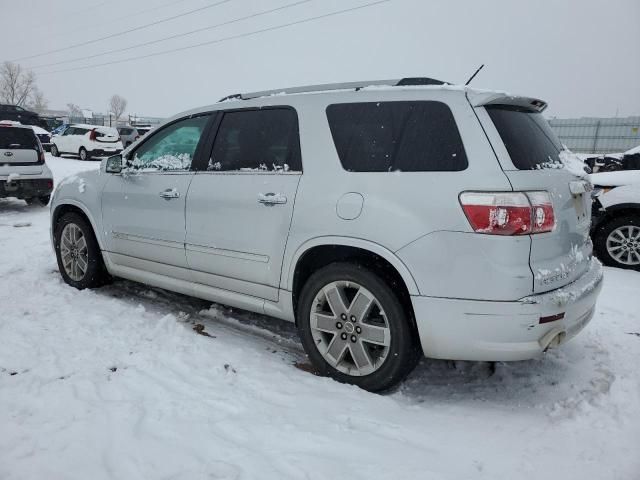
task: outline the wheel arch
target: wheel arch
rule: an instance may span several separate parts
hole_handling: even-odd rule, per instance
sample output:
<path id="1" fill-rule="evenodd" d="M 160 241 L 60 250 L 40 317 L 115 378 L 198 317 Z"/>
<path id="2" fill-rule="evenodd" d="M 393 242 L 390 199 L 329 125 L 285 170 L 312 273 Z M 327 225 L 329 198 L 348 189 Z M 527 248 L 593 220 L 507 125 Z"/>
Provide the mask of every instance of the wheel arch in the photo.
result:
<path id="1" fill-rule="evenodd" d="M 603 211 L 601 218 L 599 219 L 595 228 L 597 229 L 603 226 L 613 220 L 619 217 L 629 215 L 634 215 L 640 217 L 640 203 L 619 203 L 621 204 L 616 204 L 606 207 Z"/>
<path id="2" fill-rule="evenodd" d="M 300 265 L 300 261 L 303 257 L 314 249 L 320 247 L 350 247 L 371 253 L 383 259 L 391 265 L 402 279 L 410 295 L 418 295 L 420 294 L 415 280 L 406 265 L 390 250 L 376 243 L 358 238 L 330 236 L 312 238 L 300 245 L 292 256 L 287 268 L 282 270 L 286 276 L 282 278 L 281 285 L 286 290 L 293 291 L 293 286 L 297 267 Z"/>
<path id="3" fill-rule="evenodd" d="M 415 318 L 411 299 L 411 295 L 419 295 L 417 284 L 405 264 L 389 250 L 378 244 L 364 240 L 346 237 L 320 237 L 306 242 L 297 249 L 287 270 L 287 277 L 283 279 L 286 289 L 291 292 L 291 306 L 295 317 L 300 292 L 306 281 L 317 269 L 332 263 L 342 261 L 360 262 L 383 277 L 399 296 L 414 326 Z"/>
<path id="4" fill-rule="evenodd" d="M 51 234 L 53 244 L 54 242 L 54 234 L 56 226 L 59 221 L 65 213 L 72 212 L 78 213 L 87 219 L 93 230 L 100 249 L 104 250 L 102 239 L 102 237 L 95 221 L 89 210 L 86 206 L 79 202 L 71 199 L 67 199 L 62 203 L 56 205 L 51 214 Z"/>

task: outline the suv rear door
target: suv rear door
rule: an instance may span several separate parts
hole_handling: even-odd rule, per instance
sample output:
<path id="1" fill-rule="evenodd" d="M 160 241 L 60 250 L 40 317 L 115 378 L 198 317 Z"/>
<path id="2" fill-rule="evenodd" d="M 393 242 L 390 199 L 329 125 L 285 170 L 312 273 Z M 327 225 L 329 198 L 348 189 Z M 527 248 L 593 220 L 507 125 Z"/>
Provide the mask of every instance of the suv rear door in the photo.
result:
<path id="1" fill-rule="evenodd" d="M 547 105 L 538 100 L 514 97 L 504 97 L 481 103 L 476 110 L 500 163 L 512 186 L 514 191 L 548 191 L 552 201 L 556 225 L 552 232 L 531 235 L 530 266 L 534 277 L 533 292 L 540 293 L 555 289 L 574 281 L 586 271 L 592 252 L 592 244 L 589 237 L 591 211 L 590 184 L 580 176 L 586 173 L 562 162 L 571 152 L 564 151 L 560 142 L 540 112 Z"/>
<path id="2" fill-rule="evenodd" d="M 277 300 L 283 256 L 292 218 L 295 198 L 302 171 L 297 114 L 292 107 L 264 107 L 260 109 L 246 109 L 219 113 L 217 135 L 210 140 L 205 164 L 201 165 L 190 186 L 186 206 L 186 254 L 194 282 L 273 301 Z"/>

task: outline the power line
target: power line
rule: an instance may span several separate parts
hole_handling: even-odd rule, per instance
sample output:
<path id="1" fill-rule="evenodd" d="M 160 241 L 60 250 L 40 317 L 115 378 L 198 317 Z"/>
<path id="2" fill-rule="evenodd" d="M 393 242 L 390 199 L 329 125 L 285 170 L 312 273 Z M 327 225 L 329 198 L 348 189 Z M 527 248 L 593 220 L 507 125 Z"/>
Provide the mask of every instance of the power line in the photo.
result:
<path id="1" fill-rule="evenodd" d="M 176 19 L 182 17 L 208 9 L 215 7 L 222 4 L 227 3 L 234 0 L 222 0 L 215 3 L 176 15 L 172 16 L 147 24 L 95 39 L 86 41 L 61 48 L 34 55 L 17 58 L 12 61 L 18 61 L 30 59 L 79 47 L 95 43 L 140 30 Z"/>
<path id="2" fill-rule="evenodd" d="M 96 64 L 73 68 L 40 73 L 39 75 L 44 75 L 89 69 L 97 67 L 123 63 L 135 60 L 158 56 L 208 45 L 222 43 L 230 40 L 252 36 L 267 32 L 276 30 L 333 16 L 362 9 L 391 1 L 392 0 L 380 0 L 368 3 L 362 5 L 315 16 L 300 20 L 240 34 L 182 47 L 139 56 L 129 57 L 124 59 Z"/>
<path id="3" fill-rule="evenodd" d="M 152 11 L 156 11 L 166 7 L 174 5 L 184 2 L 188 0 L 176 0 L 168 2 L 152 7 L 142 10 L 118 17 L 111 19 L 107 19 L 105 25 L 111 26 L 112 23 L 118 22 L 122 20 L 126 20 L 143 14 Z M 74 34 L 88 30 L 92 30 L 96 28 L 96 25 L 90 25 L 83 28 L 74 28 L 73 31 Z M 51 36 L 48 38 L 55 37 L 63 36 L 68 36 L 68 32 L 61 32 Z"/>
<path id="4" fill-rule="evenodd" d="M 166 37 L 122 48 L 111 50 L 104 52 L 52 63 L 37 65 L 30 69 L 35 69 L 76 62 L 82 60 L 86 60 L 114 53 L 121 52 L 155 44 L 205 31 L 210 30 L 267 14 L 290 8 L 313 1 L 314 0 L 301 0 L 279 7 L 266 10 L 249 15 L 227 21 L 213 25 Z"/>

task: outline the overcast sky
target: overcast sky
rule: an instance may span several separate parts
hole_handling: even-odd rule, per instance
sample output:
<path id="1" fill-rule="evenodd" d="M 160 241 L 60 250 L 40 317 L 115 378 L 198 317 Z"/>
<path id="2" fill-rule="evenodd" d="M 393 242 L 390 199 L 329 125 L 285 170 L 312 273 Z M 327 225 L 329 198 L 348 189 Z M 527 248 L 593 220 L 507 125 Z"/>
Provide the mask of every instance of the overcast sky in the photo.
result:
<path id="1" fill-rule="evenodd" d="M 70 102 L 95 111 L 106 111 L 108 99 L 115 92 L 128 99 L 127 113 L 165 117 L 196 106 L 211 104 L 226 94 L 308 84 L 412 76 L 428 76 L 462 84 L 482 62 L 487 65 L 472 84 L 477 87 L 499 89 L 541 98 L 549 102 L 549 117 L 640 115 L 640 0 L 505 0 L 459 1 L 397 0 L 285 28 L 172 53 L 105 66 L 57 73 L 45 73 L 113 61 L 234 36 L 368 3 L 375 0 L 311 0 L 286 9 L 168 41 L 93 58 L 46 67 L 40 65 L 66 61 L 128 47 L 220 23 L 290 4 L 297 0 L 228 0 L 217 6 L 119 36 L 46 55 L 23 59 L 135 28 L 216 3 L 222 0 L 64 0 L 0 0 L 1 36 L 0 61 L 14 60 L 38 73 L 38 83 L 48 99 L 50 108 L 63 109 Z"/>

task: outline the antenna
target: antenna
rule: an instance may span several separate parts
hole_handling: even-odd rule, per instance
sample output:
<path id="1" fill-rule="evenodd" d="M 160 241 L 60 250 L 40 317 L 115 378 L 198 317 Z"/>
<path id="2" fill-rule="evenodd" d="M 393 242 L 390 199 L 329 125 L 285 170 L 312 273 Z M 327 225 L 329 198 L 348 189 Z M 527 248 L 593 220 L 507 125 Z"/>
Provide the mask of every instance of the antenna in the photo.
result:
<path id="1" fill-rule="evenodd" d="M 484 66 L 484 64 L 482 64 L 474 73 L 468 80 L 465 84 L 465 86 L 469 85 L 471 82 L 476 76 Z"/>

